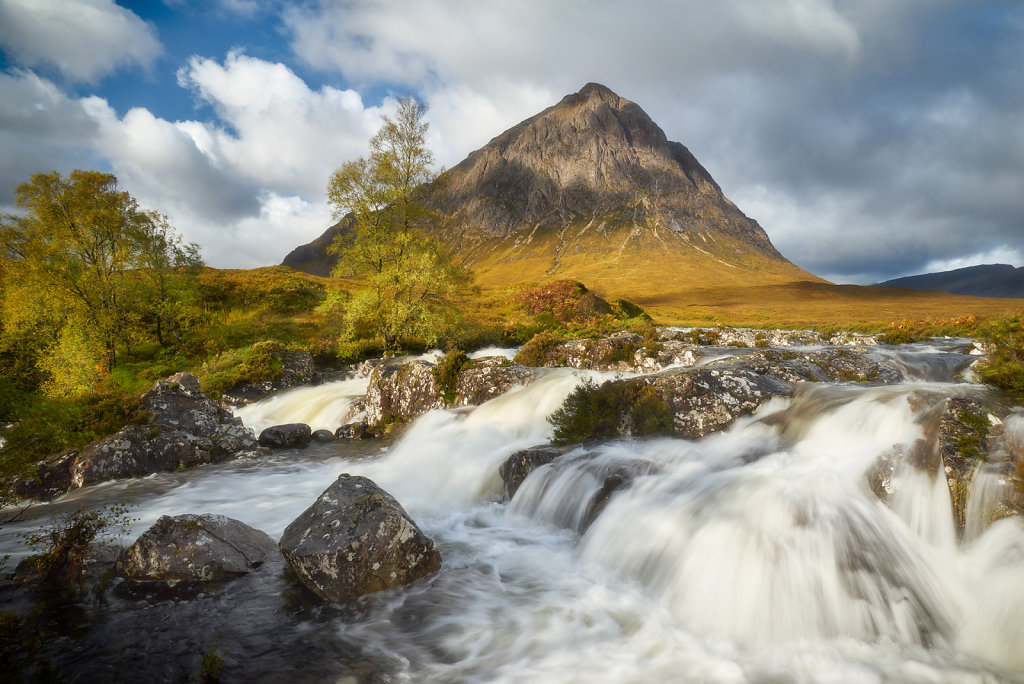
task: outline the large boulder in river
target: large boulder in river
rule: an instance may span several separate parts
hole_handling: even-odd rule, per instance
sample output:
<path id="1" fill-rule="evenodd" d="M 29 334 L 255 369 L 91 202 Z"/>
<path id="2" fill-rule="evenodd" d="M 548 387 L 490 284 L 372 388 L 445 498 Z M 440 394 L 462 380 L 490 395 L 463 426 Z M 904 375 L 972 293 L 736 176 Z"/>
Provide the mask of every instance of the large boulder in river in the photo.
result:
<path id="1" fill-rule="evenodd" d="M 309 445 L 312 437 L 312 432 L 309 425 L 302 423 L 293 423 L 268 427 L 261 432 L 258 442 L 260 446 L 272 448 L 304 448 Z"/>
<path id="2" fill-rule="evenodd" d="M 434 409 L 445 408 L 447 404 L 441 396 L 441 391 L 433 371 L 433 365 L 425 361 L 413 361 L 399 365 L 381 365 L 374 368 L 371 373 L 365 400 L 366 421 L 371 424 L 378 424 L 386 419 L 395 418 L 410 419 Z"/>
<path id="3" fill-rule="evenodd" d="M 140 398 L 140 409 L 145 422 L 126 426 L 119 432 L 96 441 L 79 450 L 73 450 L 39 463 L 35 477 L 18 479 L 13 486 L 17 496 L 51 499 L 76 488 L 110 480 L 181 470 L 198 465 L 222 461 L 253 452 L 257 443 L 252 430 L 243 426 L 241 420 L 212 402 L 200 389 L 198 378 L 191 373 L 180 373 L 158 383 Z"/>
<path id="4" fill-rule="evenodd" d="M 133 580 L 177 581 L 182 580 L 206 581 L 227 579 L 245 574 L 262 564 L 267 557 L 276 551 L 275 541 L 266 534 L 239 521 L 219 515 L 199 515 L 187 514 L 173 517 L 163 516 L 118 557 L 115 568 L 118 575 Z"/>
<path id="5" fill-rule="evenodd" d="M 441 557 L 432 540 L 425 536 L 393 497 L 367 478 L 342 474 L 311 506 L 285 529 L 279 544 L 280 550 L 291 568 L 306 587 L 328 601 L 347 603 L 367 594 L 411 583 L 441 569 Z"/>
<path id="6" fill-rule="evenodd" d="M 424 361 L 414 361 L 399 365 L 379 365 L 372 370 L 365 400 L 366 422 L 371 425 L 377 425 L 389 419 L 409 420 L 431 410 L 459 406 L 478 405 L 505 393 L 515 386 L 528 384 L 534 380 L 534 371 L 503 357 L 486 357 L 469 361 L 459 370 L 448 395 L 438 380 L 437 365 Z"/>

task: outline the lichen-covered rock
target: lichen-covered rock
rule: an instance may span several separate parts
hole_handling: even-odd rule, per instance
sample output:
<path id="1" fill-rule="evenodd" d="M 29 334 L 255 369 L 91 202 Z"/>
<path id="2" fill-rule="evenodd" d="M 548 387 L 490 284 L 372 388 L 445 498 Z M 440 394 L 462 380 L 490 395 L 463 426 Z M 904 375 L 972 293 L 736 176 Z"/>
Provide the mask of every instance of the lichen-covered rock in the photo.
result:
<path id="1" fill-rule="evenodd" d="M 433 372 L 433 365 L 424 361 L 412 361 L 399 366 L 383 365 L 375 367 L 371 373 L 365 401 L 366 421 L 371 424 L 377 424 L 390 417 L 412 418 L 434 409 L 447 407 Z"/>
<path id="2" fill-rule="evenodd" d="M 259 437 L 259 445 L 271 448 L 303 448 L 309 445 L 312 437 L 312 432 L 309 425 L 302 423 L 293 423 L 268 427 L 262 431 Z"/>
<path id="3" fill-rule="evenodd" d="M 662 340 L 677 340 L 703 346 L 766 347 L 777 348 L 784 347 L 829 346 L 873 346 L 878 344 L 877 336 L 844 332 L 840 332 L 825 336 L 813 330 L 802 330 L 796 331 L 734 328 L 720 326 L 712 328 L 689 328 L 683 329 L 669 328 L 659 331 Z"/>
<path id="4" fill-rule="evenodd" d="M 317 383 L 321 378 L 310 353 L 302 350 L 282 349 L 274 353 L 281 363 L 281 369 L 276 378 L 254 382 L 244 382 L 234 386 L 224 393 L 221 399 L 226 405 L 237 407 L 246 405 L 296 387 Z"/>
<path id="5" fill-rule="evenodd" d="M 224 516 L 208 514 L 200 515 L 187 514 L 173 517 L 163 516 L 118 557 L 115 568 L 118 575 L 133 580 L 177 581 L 182 580 L 211 581 L 227 579 L 245 574 L 262 564 L 267 557 L 276 551 L 276 543 L 268 535 L 241 522 Z"/>
<path id="6" fill-rule="evenodd" d="M 991 503 L 991 517 L 1004 517 L 1024 508 L 1024 489 L 1014 486 L 1018 475 L 1015 452 L 1016 432 L 1003 430 L 999 419 L 993 415 L 990 408 L 973 398 L 962 396 L 949 396 L 921 390 L 908 395 L 907 400 L 922 431 L 922 437 L 903 448 L 899 448 L 881 455 L 866 474 L 869 486 L 881 501 L 887 502 L 894 489 L 892 481 L 902 467 L 910 467 L 934 479 L 940 472 L 949 490 L 953 519 L 959 532 L 964 532 L 968 516 L 968 505 L 975 485 L 974 480 L 980 466 L 1001 479 L 1001 491 Z"/>
<path id="7" fill-rule="evenodd" d="M 692 345 L 674 340 L 647 341 L 636 333 L 622 331 L 603 338 L 587 338 L 558 342 L 550 340 L 543 344 L 530 344 L 516 357 L 517 361 L 537 367 L 568 367 L 580 369 L 642 373 L 656 372 L 673 365 L 693 365 L 701 356 L 699 350 Z"/>
<path id="8" fill-rule="evenodd" d="M 292 570 L 306 587 L 328 601 L 347 603 L 367 594 L 411 583 L 435 572 L 441 568 L 441 557 L 433 542 L 423 534 L 395 499 L 369 479 L 343 474 L 301 515 L 286 528 L 278 546 Z"/>
<path id="9" fill-rule="evenodd" d="M 534 373 L 529 368 L 512 362 L 503 356 L 477 358 L 460 372 L 455 386 L 456 396 L 453 406 L 476 406 L 507 392 L 513 387 L 528 384 L 534 380 Z"/>
<path id="10" fill-rule="evenodd" d="M 752 413 L 770 398 L 791 395 L 789 383 L 742 368 L 725 368 L 704 367 L 671 371 L 651 377 L 639 378 L 625 382 L 647 382 L 669 407 L 672 413 L 675 435 L 687 438 L 698 438 L 727 428 L 738 418 Z"/>
<path id="11" fill-rule="evenodd" d="M 657 374 L 607 382 L 600 385 L 584 385 L 576 389 L 552 418 L 556 440 L 563 443 L 573 443 L 624 436 L 642 437 L 668 435 L 694 439 L 728 428 L 738 418 L 752 413 L 770 398 L 791 395 L 791 386 L 787 382 L 737 366 L 673 369 Z"/>
<path id="12" fill-rule="evenodd" d="M 512 387 L 532 382 L 535 374 L 529 368 L 509 361 L 503 357 L 484 357 L 470 361 L 459 373 L 455 381 L 451 401 L 446 401 L 435 373 L 435 365 L 425 361 L 413 361 L 398 366 L 388 365 L 375 366 L 371 374 L 366 396 L 362 406 L 366 413 L 366 423 L 376 425 L 390 418 L 412 419 L 431 410 L 461 406 L 478 405 L 509 391 Z"/>
<path id="13" fill-rule="evenodd" d="M 787 382 L 858 382 L 888 384 L 904 381 L 904 376 L 898 365 L 890 359 L 873 355 L 867 348 L 834 348 L 804 351 L 796 351 L 772 349 L 760 349 L 743 356 L 724 359 L 710 363 L 708 367 L 732 367 L 741 366 L 761 374 L 771 376 Z"/>
<path id="14" fill-rule="evenodd" d="M 200 389 L 198 378 L 190 373 L 180 373 L 158 383 L 141 397 L 140 407 L 146 423 L 126 426 L 119 432 L 96 441 L 81 449 L 60 454 L 37 465 L 36 477 L 19 479 L 13 486 L 17 496 L 51 499 L 76 488 L 111 480 L 179 470 L 203 464 L 222 461 L 252 452 L 257 446 L 252 430 L 243 426 L 241 420 L 212 402 Z"/>

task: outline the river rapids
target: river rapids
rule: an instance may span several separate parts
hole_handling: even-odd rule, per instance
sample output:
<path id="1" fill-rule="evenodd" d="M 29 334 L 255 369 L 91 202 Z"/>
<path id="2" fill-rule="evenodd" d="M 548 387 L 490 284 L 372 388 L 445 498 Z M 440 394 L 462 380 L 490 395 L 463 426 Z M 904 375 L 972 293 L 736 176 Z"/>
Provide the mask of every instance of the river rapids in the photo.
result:
<path id="1" fill-rule="evenodd" d="M 223 681 L 540 682 L 1024 682 L 1024 524 L 1019 516 L 990 521 L 1002 480 L 982 469 L 974 476 L 963 533 L 956 529 L 944 476 L 907 469 L 895 472 L 890 501 L 882 504 L 868 486 L 866 473 L 881 455 L 907 450 L 923 434 L 907 399 L 914 391 L 980 397 L 989 392 L 984 386 L 951 380 L 966 359 L 950 345 L 932 344 L 882 349 L 904 365 L 907 381 L 892 386 L 804 383 L 790 399 L 773 399 L 726 431 L 701 439 L 620 440 L 582 447 L 531 473 L 510 502 L 503 502 L 498 468 L 513 452 L 551 439 L 548 417 L 580 382 L 612 378 L 613 374 L 565 369 L 540 370 L 537 380 L 472 409 L 430 412 L 416 420 L 398 440 L 386 447 L 374 442 L 334 443 L 192 470 L 94 486 L 36 508 L 36 515 L 129 500 L 135 517 L 132 539 L 163 515 L 219 512 L 277 536 L 342 472 L 368 476 L 396 497 L 443 554 L 441 573 L 406 588 L 371 595 L 352 608 L 321 606 L 304 599 L 279 558 L 222 587 L 187 591 L 114 589 L 109 600 L 82 608 L 68 628 L 58 666 L 93 681 L 176 681 L 193 673 L 203 651 L 215 643 L 224 655 Z M 253 428 L 295 421 L 333 429 L 367 384 L 357 379 L 298 389 L 238 411 Z M 591 522 L 586 509 L 609 472 L 629 468 L 636 476 Z M 17 536 L 39 521 L 3 529 L 0 553 L 25 554 Z M 1024 414 L 1010 414 L 1002 428 L 1024 442 Z"/>

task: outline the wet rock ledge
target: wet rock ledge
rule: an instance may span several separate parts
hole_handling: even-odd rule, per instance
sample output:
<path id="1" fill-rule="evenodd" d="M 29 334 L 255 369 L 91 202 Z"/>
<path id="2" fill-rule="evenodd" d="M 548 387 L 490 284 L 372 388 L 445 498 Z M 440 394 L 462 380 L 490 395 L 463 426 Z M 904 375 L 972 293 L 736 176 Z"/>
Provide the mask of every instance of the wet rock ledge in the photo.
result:
<path id="1" fill-rule="evenodd" d="M 73 489 L 110 480 L 142 476 L 158 472 L 171 472 L 203 464 L 219 462 L 254 453 L 257 446 L 253 431 L 243 425 L 241 420 L 213 402 L 201 391 L 198 379 L 192 373 L 179 373 L 155 384 L 141 399 L 141 408 L 145 419 L 139 424 L 127 425 L 118 432 L 94 442 L 81 449 L 65 452 L 37 464 L 36 476 L 17 479 L 12 486 L 16 495 L 23 498 L 53 499 Z"/>

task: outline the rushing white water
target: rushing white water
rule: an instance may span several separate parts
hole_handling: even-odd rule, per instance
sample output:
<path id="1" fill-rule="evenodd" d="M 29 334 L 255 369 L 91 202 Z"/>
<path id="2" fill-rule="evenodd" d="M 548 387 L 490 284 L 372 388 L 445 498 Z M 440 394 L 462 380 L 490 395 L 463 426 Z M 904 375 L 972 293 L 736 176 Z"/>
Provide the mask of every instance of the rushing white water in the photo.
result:
<path id="1" fill-rule="evenodd" d="M 877 500 L 864 475 L 884 454 L 905 453 L 923 434 L 908 397 L 915 393 L 955 391 L 946 382 L 885 387 L 808 386 L 792 399 L 772 401 L 725 432 L 697 441 L 662 439 L 584 445 L 530 474 L 510 503 L 502 503 L 497 468 L 513 451 L 550 439 L 548 417 L 580 381 L 611 376 L 552 368 L 534 382 L 475 408 L 432 412 L 416 420 L 399 440 L 382 452 L 374 443 L 325 445 L 305 452 L 279 452 L 271 459 L 236 463 L 89 488 L 50 509 L 133 497 L 142 530 L 162 514 L 213 512 L 233 516 L 276 536 L 341 472 L 367 475 L 393 494 L 440 547 L 445 567 L 430 580 L 368 598 L 358 620 L 339 621 L 332 627 L 389 667 L 392 681 L 489 682 L 992 682 L 1024 679 L 1024 527 L 1018 517 L 989 523 L 993 484 L 984 471 L 975 475 L 966 534 L 958 541 L 943 476 L 898 468 L 888 506 Z M 324 384 L 242 409 L 271 423 L 298 421 L 296 406 L 321 402 Z M 351 402 L 359 386 L 334 383 L 340 402 Z"/>
<path id="2" fill-rule="evenodd" d="M 333 431 L 345 423 L 357 419 L 356 415 L 349 416 L 353 401 L 365 395 L 368 383 L 368 378 L 356 378 L 326 383 L 313 387 L 300 387 L 259 402 L 235 409 L 234 414 L 241 418 L 246 426 L 253 428 L 257 435 L 263 430 L 274 425 L 290 423 L 306 423 L 312 430 L 323 429 Z"/>

